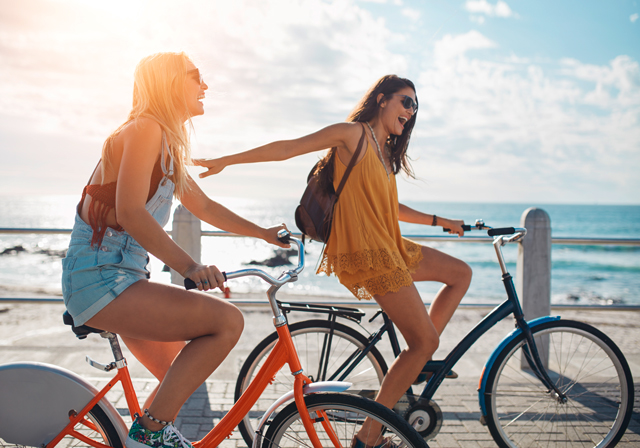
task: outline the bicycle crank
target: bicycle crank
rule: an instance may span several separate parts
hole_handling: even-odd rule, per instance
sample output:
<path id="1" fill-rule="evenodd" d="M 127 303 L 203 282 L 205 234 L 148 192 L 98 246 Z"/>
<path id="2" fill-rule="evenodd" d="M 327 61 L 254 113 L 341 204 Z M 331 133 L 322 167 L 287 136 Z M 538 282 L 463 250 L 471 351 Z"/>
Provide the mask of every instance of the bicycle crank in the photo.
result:
<path id="1" fill-rule="evenodd" d="M 434 401 L 430 400 L 428 402 L 424 401 L 419 401 L 408 409 L 405 415 L 405 420 L 422 436 L 425 441 L 432 439 L 438 434 L 442 426 L 443 420 L 442 412 L 439 406 Z"/>

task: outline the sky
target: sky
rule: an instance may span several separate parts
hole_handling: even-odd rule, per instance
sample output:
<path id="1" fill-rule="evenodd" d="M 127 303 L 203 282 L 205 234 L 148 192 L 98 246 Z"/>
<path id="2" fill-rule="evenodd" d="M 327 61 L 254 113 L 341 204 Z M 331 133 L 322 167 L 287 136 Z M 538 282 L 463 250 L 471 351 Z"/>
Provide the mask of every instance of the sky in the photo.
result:
<path id="1" fill-rule="evenodd" d="M 204 103 L 206 115 L 194 118 L 192 140 L 194 157 L 215 157 L 252 148 L 273 140 L 297 138 L 344 119 L 371 85 L 389 72 L 415 81 L 420 107 L 409 150 L 416 179 L 398 178 L 399 199 L 424 201 L 526 203 L 640 204 L 640 9 L 639 0 L 384 0 L 292 1 L 270 0 L 221 1 L 119 0 L 0 0 L 0 195 L 79 195 L 99 158 L 103 140 L 124 121 L 131 105 L 133 71 L 140 58 L 159 51 L 186 51 L 201 70 L 209 87 Z M 211 197 L 264 198 L 295 198 L 301 196 L 308 171 L 322 153 L 314 153 L 283 162 L 228 167 L 220 175 L 197 181 Z"/>

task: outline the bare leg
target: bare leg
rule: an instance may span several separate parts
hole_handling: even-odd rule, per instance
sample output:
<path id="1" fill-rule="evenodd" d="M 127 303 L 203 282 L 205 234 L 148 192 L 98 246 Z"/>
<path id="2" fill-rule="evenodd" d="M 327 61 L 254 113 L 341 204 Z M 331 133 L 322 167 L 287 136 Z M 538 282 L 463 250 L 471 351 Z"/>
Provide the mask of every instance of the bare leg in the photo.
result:
<path id="1" fill-rule="evenodd" d="M 428 314 L 416 287 L 413 285 L 401 288 L 398 292 L 391 292 L 384 295 L 375 297 L 377 302 L 394 323 L 406 341 L 407 346 L 395 360 L 389 369 L 381 385 L 376 401 L 389 408 L 393 407 L 406 391 L 420 372 L 425 363 L 429 360 L 438 347 L 439 341 L 438 333 Z M 373 445 L 378 438 L 381 429 L 379 425 L 367 420 L 358 434 L 358 438 L 368 445 Z"/>
<path id="2" fill-rule="evenodd" d="M 376 401 L 390 408 L 394 406 L 410 386 L 420 372 L 425 363 L 432 358 L 439 344 L 439 337 L 452 316 L 469 286 L 472 274 L 470 267 L 462 261 L 431 248 L 422 247 L 423 258 L 412 277 L 414 281 L 436 281 L 444 284 L 435 297 L 428 313 L 415 286 L 403 288 L 397 292 L 375 297 L 376 301 L 395 324 L 407 343 L 407 348 L 403 350 L 391 366 L 381 385 Z M 357 435 L 367 445 L 375 444 L 380 432 L 380 427 L 367 420 Z"/>
<path id="3" fill-rule="evenodd" d="M 164 342 L 148 341 L 121 336 L 121 338 L 138 361 L 145 366 L 154 377 L 161 383 L 176 357 L 185 346 L 186 342 L 181 341 L 173 342 Z M 146 399 L 142 409 L 149 408 L 158 391 L 159 383 Z"/>
<path id="4" fill-rule="evenodd" d="M 165 375 L 149 408 L 150 414 L 161 420 L 172 420 L 186 400 L 210 375 L 226 357 L 237 342 L 243 330 L 243 318 L 241 312 L 232 304 L 204 293 L 191 291 L 169 285 L 153 283 L 143 280 L 132 285 L 86 324 L 115 332 L 126 338 L 159 342 L 170 342 L 189 341 L 175 358 Z M 149 420 L 145 417 L 142 421 L 143 426 L 151 430 L 159 430 L 162 426 Z M 161 355 L 157 355 L 157 359 L 167 358 L 168 351 Z M 156 354 L 151 354 L 149 359 L 156 359 Z"/>
<path id="5" fill-rule="evenodd" d="M 429 247 L 422 247 L 423 258 L 412 277 L 414 281 L 436 281 L 444 284 L 434 298 L 429 309 L 429 315 L 439 335 L 441 335 L 468 289 L 472 275 L 472 270 L 466 263 L 456 258 Z"/>

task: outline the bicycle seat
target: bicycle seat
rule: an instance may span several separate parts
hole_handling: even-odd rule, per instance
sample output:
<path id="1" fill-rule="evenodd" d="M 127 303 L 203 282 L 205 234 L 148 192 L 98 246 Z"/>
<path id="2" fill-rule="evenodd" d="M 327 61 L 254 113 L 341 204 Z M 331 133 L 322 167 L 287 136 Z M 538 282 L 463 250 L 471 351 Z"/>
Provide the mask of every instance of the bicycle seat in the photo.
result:
<path id="1" fill-rule="evenodd" d="M 99 329 L 88 326 L 87 325 L 75 326 L 72 317 L 67 310 L 63 314 L 63 321 L 65 325 L 70 325 L 72 328 L 72 330 L 78 339 L 84 339 L 91 333 L 97 333 L 99 334 L 104 332 L 104 330 Z"/>

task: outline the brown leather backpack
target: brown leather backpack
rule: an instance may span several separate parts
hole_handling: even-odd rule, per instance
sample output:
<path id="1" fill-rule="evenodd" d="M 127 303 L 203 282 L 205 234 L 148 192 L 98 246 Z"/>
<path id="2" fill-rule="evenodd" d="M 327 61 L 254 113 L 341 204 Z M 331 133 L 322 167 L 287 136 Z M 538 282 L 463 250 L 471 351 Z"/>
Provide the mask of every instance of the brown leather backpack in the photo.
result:
<path id="1" fill-rule="evenodd" d="M 319 170 L 317 173 L 317 163 L 313 168 L 309 174 L 307 181 L 307 186 L 300 201 L 300 205 L 295 209 L 295 218 L 296 224 L 302 233 L 313 240 L 325 243 L 327 242 L 331 231 L 334 207 L 362 148 L 365 136 L 365 131 L 363 125 L 363 131 L 356 150 L 352 157 L 348 167 L 336 191 L 328 193 L 321 188 L 319 182 Z"/>

